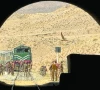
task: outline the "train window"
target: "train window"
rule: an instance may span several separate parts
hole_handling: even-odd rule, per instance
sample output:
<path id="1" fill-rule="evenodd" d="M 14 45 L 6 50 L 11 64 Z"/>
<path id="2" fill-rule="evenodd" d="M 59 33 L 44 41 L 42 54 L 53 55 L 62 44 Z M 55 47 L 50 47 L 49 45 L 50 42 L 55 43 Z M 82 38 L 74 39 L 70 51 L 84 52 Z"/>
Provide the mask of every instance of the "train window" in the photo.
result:
<path id="1" fill-rule="evenodd" d="M 25 52 L 29 52 L 29 49 L 25 49 Z"/>
<path id="2" fill-rule="evenodd" d="M 23 49 L 17 49 L 17 53 L 19 53 L 23 52 Z"/>

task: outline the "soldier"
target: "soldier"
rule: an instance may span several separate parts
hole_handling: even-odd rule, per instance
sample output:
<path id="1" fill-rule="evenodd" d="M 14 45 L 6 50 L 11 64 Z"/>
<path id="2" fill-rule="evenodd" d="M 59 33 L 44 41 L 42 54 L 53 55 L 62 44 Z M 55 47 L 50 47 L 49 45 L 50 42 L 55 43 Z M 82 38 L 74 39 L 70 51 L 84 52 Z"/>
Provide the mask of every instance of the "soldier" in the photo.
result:
<path id="1" fill-rule="evenodd" d="M 20 62 L 19 61 L 15 61 L 15 70 L 19 71 L 20 67 Z"/>
<path id="2" fill-rule="evenodd" d="M 46 66 L 41 66 L 40 69 L 40 75 L 45 76 L 46 74 L 47 69 Z"/>
<path id="3" fill-rule="evenodd" d="M 30 74 L 32 67 L 32 63 L 30 62 L 28 62 L 28 76 L 32 75 Z"/>
<path id="4" fill-rule="evenodd" d="M 11 63 L 10 62 L 11 61 L 7 62 L 7 71 L 9 75 L 11 72 Z"/>
<path id="5" fill-rule="evenodd" d="M 24 62 L 24 76 L 26 76 L 27 78 L 28 74 L 28 66 L 27 62 Z"/>
<path id="6" fill-rule="evenodd" d="M 44 67 L 44 71 L 43 75 L 46 75 L 47 69 L 45 65 Z"/>
<path id="7" fill-rule="evenodd" d="M 58 67 L 59 68 L 59 72 L 58 77 L 60 77 L 61 73 L 65 72 L 63 70 L 63 62 L 62 60 Z"/>
<path id="8" fill-rule="evenodd" d="M 51 80 L 52 82 L 52 67 L 53 61 L 49 68 L 50 72 Z"/>
<path id="9" fill-rule="evenodd" d="M 24 62 L 22 61 L 20 61 L 20 71 L 23 71 L 24 67 Z"/>
<path id="10" fill-rule="evenodd" d="M 15 65 L 14 62 L 10 62 L 11 66 L 11 75 L 14 75 L 14 69 Z"/>
<path id="11" fill-rule="evenodd" d="M 9 74 L 8 73 L 8 62 L 4 64 L 5 75 Z"/>
<path id="12" fill-rule="evenodd" d="M 3 75 L 3 66 L 4 65 L 0 64 L 0 75 Z"/>
<path id="13" fill-rule="evenodd" d="M 61 73 L 65 72 L 63 70 L 63 61 L 61 61 L 60 69 L 60 73 Z"/>
<path id="14" fill-rule="evenodd" d="M 53 61 L 53 62 L 49 69 L 51 74 L 51 79 L 52 81 L 56 80 L 57 81 L 58 76 L 58 72 L 57 61 Z"/>

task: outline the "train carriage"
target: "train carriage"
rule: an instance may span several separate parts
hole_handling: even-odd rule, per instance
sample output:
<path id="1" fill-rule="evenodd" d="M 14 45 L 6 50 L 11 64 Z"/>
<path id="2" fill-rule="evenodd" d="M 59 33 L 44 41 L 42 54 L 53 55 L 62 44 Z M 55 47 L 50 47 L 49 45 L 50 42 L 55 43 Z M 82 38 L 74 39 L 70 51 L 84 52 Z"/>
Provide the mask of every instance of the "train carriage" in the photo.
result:
<path id="1" fill-rule="evenodd" d="M 19 46 L 15 48 L 14 47 L 13 56 L 13 60 L 15 64 L 15 70 L 18 70 L 20 65 L 21 65 L 21 61 L 23 63 L 27 62 L 25 63 L 31 63 L 32 61 L 32 59 L 31 48 L 27 46 L 21 45 Z"/>

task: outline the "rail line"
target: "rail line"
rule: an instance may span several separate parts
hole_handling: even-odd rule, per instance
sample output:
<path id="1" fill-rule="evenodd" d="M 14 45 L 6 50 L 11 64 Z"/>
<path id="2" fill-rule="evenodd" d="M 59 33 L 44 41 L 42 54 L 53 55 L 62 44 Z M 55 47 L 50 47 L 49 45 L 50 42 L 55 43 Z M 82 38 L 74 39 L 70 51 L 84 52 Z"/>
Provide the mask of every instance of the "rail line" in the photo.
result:
<path id="1" fill-rule="evenodd" d="M 28 80 L 30 76 L 30 81 L 33 81 L 33 83 L 35 83 L 35 85 L 37 86 L 38 90 L 40 90 L 39 86 L 37 85 L 37 83 L 35 82 L 35 78 L 33 78 L 33 75 L 31 74 L 31 72 L 28 73 L 28 76 L 26 76 L 24 75 L 24 72 L 21 72 L 20 69 L 22 68 L 20 67 L 14 80 L 14 82 L 11 88 L 11 90 L 14 90 L 15 82 L 17 79 L 22 79 L 23 78 L 25 80 L 26 77 L 26 80 Z M 23 74 L 22 73 L 23 73 Z M 19 78 L 18 77 L 19 77 Z"/>

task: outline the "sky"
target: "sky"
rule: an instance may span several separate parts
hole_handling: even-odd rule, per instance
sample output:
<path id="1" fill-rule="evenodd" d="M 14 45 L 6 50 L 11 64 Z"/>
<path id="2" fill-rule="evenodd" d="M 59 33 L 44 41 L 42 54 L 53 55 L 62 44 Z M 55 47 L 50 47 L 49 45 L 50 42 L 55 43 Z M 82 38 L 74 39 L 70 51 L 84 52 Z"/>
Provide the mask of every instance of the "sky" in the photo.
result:
<path id="1" fill-rule="evenodd" d="M 67 6 L 68 4 L 68 3 L 57 1 L 43 1 L 39 2 L 33 3 L 23 7 L 16 11 L 16 13 L 24 13 L 22 14 L 27 13 L 31 14 L 34 13 L 48 13 L 54 11 L 59 8 L 63 6 Z"/>

